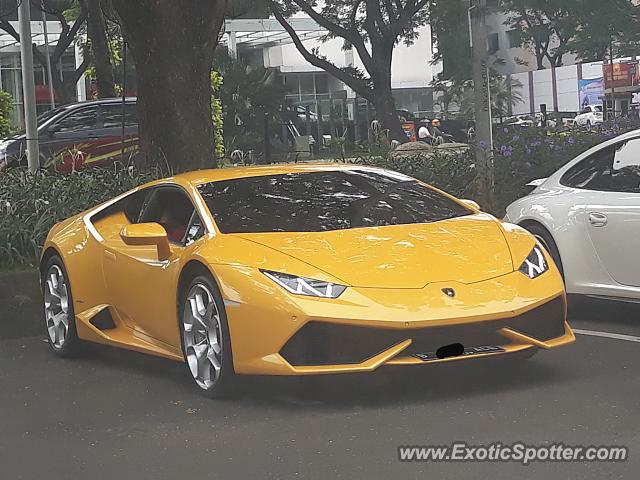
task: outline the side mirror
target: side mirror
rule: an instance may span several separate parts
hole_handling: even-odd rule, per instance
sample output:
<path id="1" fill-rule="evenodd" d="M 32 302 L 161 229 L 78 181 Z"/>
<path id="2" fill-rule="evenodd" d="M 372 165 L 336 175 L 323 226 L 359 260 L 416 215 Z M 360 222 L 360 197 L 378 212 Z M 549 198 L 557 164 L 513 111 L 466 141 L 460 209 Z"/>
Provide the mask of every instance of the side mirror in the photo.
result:
<path id="1" fill-rule="evenodd" d="M 133 246 L 157 246 L 158 258 L 161 261 L 167 260 L 171 255 L 170 246 L 166 230 L 159 223 L 143 223 L 139 224 L 126 225 L 121 231 L 120 236 L 125 244 Z"/>
<path id="2" fill-rule="evenodd" d="M 481 211 L 481 208 L 479 204 L 472 200 L 465 199 L 461 200 L 463 204 L 464 204 L 473 210 L 476 210 Z"/>

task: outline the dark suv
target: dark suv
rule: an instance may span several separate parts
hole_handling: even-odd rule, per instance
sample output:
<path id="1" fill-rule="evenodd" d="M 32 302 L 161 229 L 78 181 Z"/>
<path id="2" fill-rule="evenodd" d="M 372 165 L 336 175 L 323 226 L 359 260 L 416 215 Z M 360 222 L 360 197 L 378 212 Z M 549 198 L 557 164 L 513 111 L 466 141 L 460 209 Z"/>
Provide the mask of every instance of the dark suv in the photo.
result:
<path id="1" fill-rule="evenodd" d="M 62 106 L 42 114 L 38 119 L 38 132 L 40 151 L 40 167 L 54 168 L 65 173 L 91 166 L 105 165 L 121 158 L 124 146 L 124 155 L 127 160 L 138 152 L 138 121 L 135 98 L 127 98 L 123 107 L 122 99 L 115 98 L 83 102 Z M 26 136 L 23 132 L 15 136 L 0 141 L 0 168 L 26 162 Z M 122 134 L 123 113 L 124 111 L 124 138 Z"/>

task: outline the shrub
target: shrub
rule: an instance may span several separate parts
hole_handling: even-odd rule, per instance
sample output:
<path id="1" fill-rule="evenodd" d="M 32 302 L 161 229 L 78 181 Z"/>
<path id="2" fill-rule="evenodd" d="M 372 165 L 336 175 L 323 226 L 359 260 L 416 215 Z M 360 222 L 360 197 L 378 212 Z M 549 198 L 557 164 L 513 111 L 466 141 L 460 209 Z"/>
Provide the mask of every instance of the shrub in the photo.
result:
<path id="1" fill-rule="evenodd" d="M 93 169 L 66 175 L 53 174 L 43 171 L 32 174 L 21 168 L 9 169 L 0 172 L 0 265 L 12 267 L 34 264 L 39 254 L 49 229 L 56 223 L 159 176 L 158 172 L 140 173 L 116 165 L 107 169 Z"/>
<path id="2" fill-rule="evenodd" d="M 539 128 L 508 127 L 499 129 L 495 136 L 494 172 L 495 176 L 494 205 L 490 210 L 498 216 L 502 216 L 507 206 L 515 200 L 530 193 L 531 188 L 526 186 L 531 180 L 547 177 L 569 161 L 590 148 L 602 142 L 639 127 L 637 123 L 624 119 L 617 119 L 611 122 L 606 122 L 593 130 L 550 130 Z M 473 149 L 466 148 L 437 148 L 427 151 L 372 154 L 365 153 L 349 162 L 353 163 L 378 166 L 398 171 L 431 184 L 459 197 L 473 198 L 476 192 L 476 183 L 475 155 Z"/>
<path id="3" fill-rule="evenodd" d="M 465 198 L 473 197 L 475 193 L 475 182 L 476 176 L 475 159 L 472 150 L 467 148 L 459 149 L 445 149 L 435 148 L 426 153 L 419 153 L 405 152 L 401 155 L 392 154 L 381 156 L 362 156 L 346 161 L 355 164 L 376 166 L 396 171 L 421 180 L 458 197 Z"/>
<path id="4" fill-rule="evenodd" d="M 14 109 L 13 101 L 12 97 L 8 92 L 0 90 L 0 138 L 3 138 L 11 134 L 12 130 L 11 115 Z"/>

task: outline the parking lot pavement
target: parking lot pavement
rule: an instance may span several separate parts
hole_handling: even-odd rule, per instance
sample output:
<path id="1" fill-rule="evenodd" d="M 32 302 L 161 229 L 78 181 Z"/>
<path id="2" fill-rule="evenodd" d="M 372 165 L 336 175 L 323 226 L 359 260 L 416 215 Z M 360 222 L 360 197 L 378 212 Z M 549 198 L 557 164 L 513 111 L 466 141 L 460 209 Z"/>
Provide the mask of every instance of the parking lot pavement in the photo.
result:
<path id="1" fill-rule="evenodd" d="M 367 375 L 296 379 L 272 378 L 246 378 L 238 397 L 221 401 L 203 399 L 192 389 L 183 365 L 132 353 L 91 346 L 81 359 L 68 361 L 53 358 L 40 337 L 0 341 L 0 479 L 224 478 L 402 478 L 529 479 L 623 479 L 636 477 L 640 467 L 640 370 L 637 366 L 640 343 L 631 340 L 640 335 L 640 308 L 600 304 L 575 311 L 573 326 L 584 331 L 625 334 L 630 340 L 579 334 L 577 344 L 560 350 L 542 352 L 525 363 L 479 362 L 443 367 L 386 370 Z M 526 467 L 513 463 L 399 463 L 398 445 L 445 445 L 457 440 L 480 444 L 524 442 L 535 445 L 559 442 L 569 445 L 626 445 L 631 449 L 629 461 L 615 464 L 541 463 Z"/>

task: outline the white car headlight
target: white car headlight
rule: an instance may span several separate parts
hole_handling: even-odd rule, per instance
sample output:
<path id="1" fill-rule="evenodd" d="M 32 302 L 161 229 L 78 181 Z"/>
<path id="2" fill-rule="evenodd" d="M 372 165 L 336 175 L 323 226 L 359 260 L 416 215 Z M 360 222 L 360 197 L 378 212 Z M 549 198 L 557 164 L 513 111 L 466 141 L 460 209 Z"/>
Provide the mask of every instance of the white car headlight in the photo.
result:
<path id="1" fill-rule="evenodd" d="M 286 274 L 277 272 L 261 270 L 262 273 L 292 294 L 314 297 L 336 299 L 348 288 L 345 286 L 323 281 Z"/>
<path id="2" fill-rule="evenodd" d="M 545 273 L 549 269 L 549 265 L 545 258 L 543 251 L 539 246 L 535 246 L 520 268 L 519 271 L 530 278 L 534 279 Z"/>

